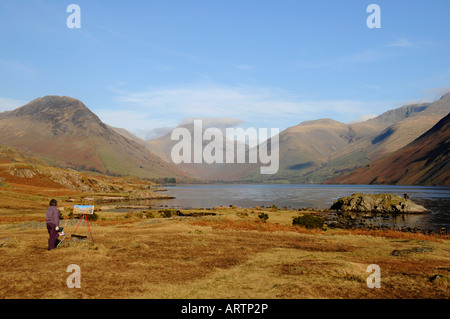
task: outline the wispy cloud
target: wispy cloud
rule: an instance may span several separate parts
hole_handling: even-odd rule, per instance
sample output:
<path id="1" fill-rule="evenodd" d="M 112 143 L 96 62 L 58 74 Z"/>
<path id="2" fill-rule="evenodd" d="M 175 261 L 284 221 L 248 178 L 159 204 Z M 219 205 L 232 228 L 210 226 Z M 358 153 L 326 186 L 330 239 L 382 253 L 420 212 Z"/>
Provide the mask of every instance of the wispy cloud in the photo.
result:
<path id="1" fill-rule="evenodd" d="M 387 45 L 390 47 L 414 47 L 414 44 L 407 40 L 403 37 Z"/>
<path id="2" fill-rule="evenodd" d="M 351 123 L 356 123 L 363 122 L 376 117 L 378 115 L 374 114 L 367 114 L 363 115 L 356 119 L 350 122 Z"/>
<path id="3" fill-rule="evenodd" d="M 337 67 L 343 67 L 362 64 L 369 63 L 390 58 L 397 56 L 398 55 L 391 52 L 387 52 L 379 49 L 368 49 L 338 57 L 322 59 L 323 60 L 309 61 L 300 61 L 295 63 L 295 66 L 302 69 L 315 69 Z"/>
<path id="4" fill-rule="evenodd" d="M 8 68 L 9 69 L 13 71 L 21 72 L 22 73 L 26 73 L 30 74 L 35 72 L 33 68 L 28 64 L 16 59 L 10 60 L 12 59 L 6 59 L 0 58 L 0 67 Z"/>
<path id="5" fill-rule="evenodd" d="M 236 68 L 240 70 L 248 71 L 252 71 L 256 68 L 254 66 L 245 64 L 238 64 L 240 65 L 236 65 Z"/>
<path id="6" fill-rule="evenodd" d="M 12 99 L 8 98 L 4 98 L 0 97 L 0 112 L 7 111 L 15 110 L 15 109 L 28 103 L 28 101 L 22 100 Z"/>
<path id="7" fill-rule="evenodd" d="M 233 127 L 235 127 L 244 123 L 242 120 L 234 118 L 201 118 L 195 117 L 197 118 L 190 117 L 192 118 L 187 118 L 183 120 L 180 124 L 181 125 L 193 124 L 195 120 L 202 120 L 202 124 L 204 128 L 212 127 L 222 129 Z"/>
<path id="8" fill-rule="evenodd" d="M 145 141 L 156 139 L 169 133 L 173 131 L 174 127 L 156 127 L 158 128 L 146 129 L 138 129 L 134 131 L 134 134 L 139 137 Z"/>
<path id="9" fill-rule="evenodd" d="M 236 87 L 219 85 L 191 85 L 178 87 L 150 89 L 146 91 L 137 92 L 121 90 L 116 92 L 115 100 L 120 103 L 124 103 L 130 107 L 148 111 L 155 115 L 173 115 L 185 118 L 194 117 L 215 117 L 248 119 L 256 117 L 276 116 L 289 116 L 293 114 L 317 112 L 317 106 L 312 103 L 298 101 L 290 92 L 275 88 Z"/>
<path id="10" fill-rule="evenodd" d="M 277 88 L 269 88 L 219 85 L 215 84 L 195 85 L 150 89 L 143 91 L 135 91 L 120 89 L 114 89 L 114 103 L 120 105 L 120 109 L 112 110 L 101 110 L 97 112 L 102 120 L 111 125 L 125 128 L 143 138 L 153 137 L 159 133 L 166 132 L 168 128 L 191 122 L 195 119 L 204 119 L 207 126 L 213 127 L 254 126 L 277 127 L 281 130 L 304 121 L 326 117 L 348 122 L 362 115 L 386 109 L 386 103 L 377 101 L 371 102 L 347 99 L 333 100 L 329 99 L 311 100 L 303 99 L 288 91 Z"/>
<path id="11" fill-rule="evenodd" d="M 145 48 L 147 48 L 158 51 L 165 54 L 176 57 L 181 58 L 186 60 L 197 61 L 200 59 L 195 56 L 182 52 L 173 50 L 160 46 L 151 43 L 145 39 L 140 39 L 121 32 L 119 32 L 108 27 L 102 25 L 98 25 L 94 23 L 92 25 L 97 28 L 117 38 L 119 38 L 133 45 L 136 45 Z"/>
<path id="12" fill-rule="evenodd" d="M 448 93 L 450 93 L 450 86 L 443 86 L 443 87 L 424 89 L 423 92 L 428 95 L 431 95 L 431 98 L 434 100 L 439 98 Z"/>

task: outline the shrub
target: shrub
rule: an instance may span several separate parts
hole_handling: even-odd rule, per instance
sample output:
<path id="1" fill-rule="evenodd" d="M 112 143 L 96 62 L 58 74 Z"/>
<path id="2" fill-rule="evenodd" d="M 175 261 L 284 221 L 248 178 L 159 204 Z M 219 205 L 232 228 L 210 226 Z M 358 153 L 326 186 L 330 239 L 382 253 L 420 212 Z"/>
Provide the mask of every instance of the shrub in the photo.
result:
<path id="1" fill-rule="evenodd" d="M 135 216 L 140 219 L 143 219 L 144 217 L 144 213 L 140 212 L 138 213 L 136 213 Z"/>
<path id="2" fill-rule="evenodd" d="M 268 214 L 263 212 L 264 213 L 262 213 L 259 215 L 258 216 L 260 219 L 261 220 L 264 222 L 266 222 L 269 218 Z"/>
<path id="3" fill-rule="evenodd" d="M 324 225 L 324 219 L 321 217 L 308 214 L 306 215 L 300 216 L 293 219 L 293 225 L 297 225 L 302 226 L 308 229 L 312 229 L 317 228 L 321 229 Z"/>
<path id="4" fill-rule="evenodd" d="M 153 212 L 149 211 L 146 211 L 145 214 L 146 218 L 155 218 L 155 214 L 154 216 Z"/>
<path id="5" fill-rule="evenodd" d="M 92 214 L 86 215 L 89 221 L 97 221 L 99 216 L 95 212 Z"/>
<path id="6" fill-rule="evenodd" d="M 165 209 L 163 210 L 159 210 L 161 211 L 157 212 L 161 214 L 163 218 L 169 218 L 173 216 L 175 212 L 175 214 L 177 213 L 170 209 Z"/>
<path id="7" fill-rule="evenodd" d="M 245 211 L 243 212 L 237 212 L 236 215 L 243 218 L 246 217 L 248 217 L 248 213 Z"/>

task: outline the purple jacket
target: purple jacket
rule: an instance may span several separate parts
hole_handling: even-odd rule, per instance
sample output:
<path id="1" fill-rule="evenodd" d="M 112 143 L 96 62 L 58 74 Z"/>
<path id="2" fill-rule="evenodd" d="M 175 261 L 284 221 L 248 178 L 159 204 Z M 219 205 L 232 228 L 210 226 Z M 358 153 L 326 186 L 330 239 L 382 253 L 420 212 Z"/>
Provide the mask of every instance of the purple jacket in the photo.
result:
<path id="1" fill-rule="evenodd" d="M 47 209 L 46 216 L 46 223 L 48 224 L 52 224 L 59 227 L 59 212 L 56 207 L 52 206 L 51 206 Z"/>

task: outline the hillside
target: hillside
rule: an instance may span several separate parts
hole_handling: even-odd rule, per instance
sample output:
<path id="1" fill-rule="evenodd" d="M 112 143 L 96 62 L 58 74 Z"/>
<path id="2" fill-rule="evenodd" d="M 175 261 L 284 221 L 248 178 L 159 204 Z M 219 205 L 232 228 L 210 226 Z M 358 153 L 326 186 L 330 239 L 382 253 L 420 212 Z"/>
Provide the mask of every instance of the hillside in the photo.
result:
<path id="1" fill-rule="evenodd" d="M 232 163 L 226 163 L 226 154 L 231 148 L 235 148 L 235 159 L 237 152 L 242 148 L 246 148 L 245 144 L 227 139 L 223 134 L 218 139 L 217 150 L 223 154 L 221 161 L 223 163 L 215 163 L 209 164 L 204 161 L 201 163 L 195 163 L 193 158 L 191 155 L 191 163 L 185 163 L 177 164 L 176 167 L 193 177 L 200 179 L 212 181 L 222 180 L 227 181 L 235 180 L 247 175 L 250 167 L 253 169 L 254 165 L 248 164 L 237 164 L 236 160 Z M 146 142 L 146 147 L 154 153 L 159 155 L 160 157 L 168 162 L 172 162 L 171 153 L 174 146 L 180 142 L 176 140 L 174 142 L 171 138 L 172 133 L 168 133 L 162 137 L 152 140 Z M 186 128 L 190 133 L 192 138 L 190 143 L 191 151 L 194 151 L 194 131 L 195 129 L 193 124 L 187 124 L 179 127 L 181 128 Z M 202 149 L 212 142 L 208 140 L 206 141 L 202 141 Z M 203 135 L 207 127 L 203 127 L 202 130 L 199 134 Z M 244 170 L 241 173 L 240 169 Z"/>
<path id="2" fill-rule="evenodd" d="M 22 151 L 26 154 L 38 157 L 55 166 L 92 171 L 114 175 L 130 175 L 154 179 L 168 177 L 183 178 L 187 176 L 171 164 L 164 161 L 137 143 L 116 132 L 106 125 L 80 101 L 69 97 L 47 96 L 35 100 L 13 111 L 0 113 L 0 144 L 14 147 Z"/>
<path id="3" fill-rule="evenodd" d="M 430 129 L 443 117 L 450 111 L 450 94 L 446 94 L 440 99 L 432 103 L 428 103 L 407 105 L 393 110 L 390 110 L 374 118 L 364 122 L 353 124 L 350 125 L 358 137 L 351 143 L 335 155 L 333 159 L 345 156 L 354 152 L 364 151 L 368 160 L 372 161 L 391 153 L 408 144 L 421 135 Z"/>
<path id="4" fill-rule="evenodd" d="M 248 168 L 236 167 L 232 170 L 233 174 L 228 171 L 216 172 L 215 176 L 239 176 L 236 171 L 241 172 L 240 182 L 309 183 L 320 183 L 336 177 L 368 164 L 403 147 L 417 138 L 433 127 L 441 118 L 450 112 L 450 94 L 447 94 L 437 101 L 430 103 L 408 105 L 392 110 L 387 111 L 377 117 L 361 123 L 347 124 L 328 119 L 303 122 L 280 133 L 280 169 L 277 174 L 264 176 L 259 174 L 256 168 Z"/>
<path id="5" fill-rule="evenodd" d="M 408 145 L 393 153 L 379 160 L 374 162 L 368 166 L 357 170 L 349 174 L 331 180 L 330 183 L 349 184 L 377 184 L 432 185 L 450 185 L 450 113 L 431 129 Z"/>
<path id="6" fill-rule="evenodd" d="M 120 177 L 118 176 L 109 176 L 94 172 L 81 172 L 71 169 L 66 169 L 50 166 L 38 158 L 27 156 L 16 149 L 0 145 L 0 183 L 24 187 L 29 186 L 39 188 L 43 188 L 43 191 L 50 189 L 63 189 L 76 192 L 95 193 L 132 193 L 138 190 L 148 190 L 157 185 L 155 182 L 145 181 L 135 177 L 129 176 Z"/>
<path id="7" fill-rule="evenodd" d="M 108 176 L 93 172 L 80 172 L 70 169 L 57 168 L 49 165 L 40 159 L 28 156 L 13 148 L 0 145 L 0 213 L 7 212 L 15 212 L 24 213 L 35 210 L 38 206 L 43 209 L 48 206 L 50 198 L 59 198 L 62 205 L 64 201 L 70 203 L 84 203 L 84 198 L 94 198 L 97 203 L 104 201 L 134 199 L 134 198 L 147 199 L 167 198 L 171 196 L 159 192 L 156 183 L 129 176 L 119 177 Z"/>

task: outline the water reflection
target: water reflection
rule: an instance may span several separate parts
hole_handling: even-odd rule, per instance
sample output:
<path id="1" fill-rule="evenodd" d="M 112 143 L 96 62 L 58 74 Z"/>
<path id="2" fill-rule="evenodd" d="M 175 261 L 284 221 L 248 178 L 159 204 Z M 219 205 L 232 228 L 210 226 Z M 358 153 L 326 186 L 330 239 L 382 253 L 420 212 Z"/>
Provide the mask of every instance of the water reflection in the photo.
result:
<path id="1" fill-rule="evenodd" d="M 167 193 L 176 199 L 167 200 L 147 201 L 145 205 L 156 207 L 164 206 L 181 209 L 197 208 L 212 208 L 218 206 L 228 206 L 233 205 L 241 207 L 270 206 L 275 205 L 280 208 L 285 207 L 291 209 L 310 207 L 318 209 L 328 209 L 338 198 L 358 193 L 376 194 L 383 193 L 402 195 L 407 193 L 413 201 L 429 209 L 433 213 L 425 215 L 399 215 L 389 218 L 372 218 L 369 222 L 416 228 L 431 229 L 438 229 L 442 227 L 450 228 L 450 187 L 385 186 L 381 185 L 259 185 L 226 184 L 213 185 L 181 185 L 174 187 L 168 187 Z"/>

